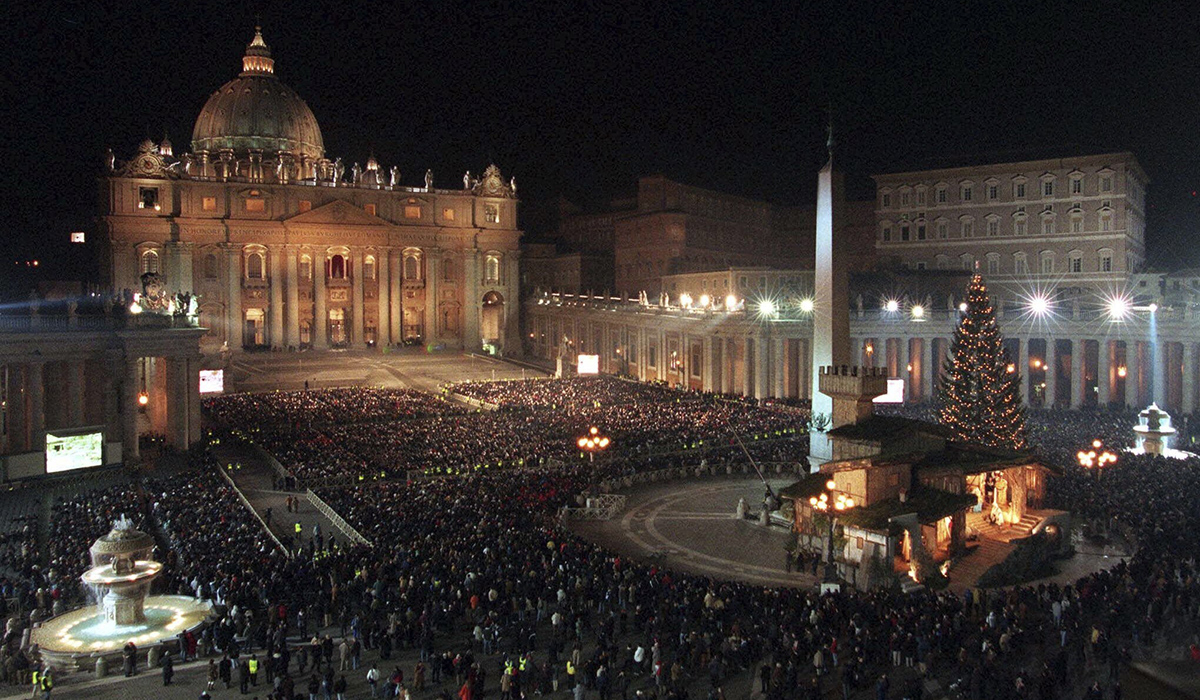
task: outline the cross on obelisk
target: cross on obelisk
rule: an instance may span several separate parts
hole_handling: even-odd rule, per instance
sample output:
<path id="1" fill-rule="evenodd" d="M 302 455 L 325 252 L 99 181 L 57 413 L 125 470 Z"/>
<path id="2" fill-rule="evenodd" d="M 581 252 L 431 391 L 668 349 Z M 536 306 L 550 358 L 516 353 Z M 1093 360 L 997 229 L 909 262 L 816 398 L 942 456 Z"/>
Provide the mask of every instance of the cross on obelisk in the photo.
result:
<path id="1" fill-rule="evenodd" d="M 835 232 L 840 225 L 844 207 L 843 176 L 833 168 L 833 131 L 831 118 L 828 130 L 828 162 L 819 172 L 816 214 L 813 329 L 811 395 L 813 416 L 822 415 L 832 419 L 833 401 L 831 397 L 820 392 L 820 368 L 827 366 L 850 364 L 848 277 L 846 263 L 848 251 L 835 240 Z M 810 466 L 814 472 L 819 465 L 832 459 L 831 446 L 826 433 L 813 430 L 810 434 Z"/>

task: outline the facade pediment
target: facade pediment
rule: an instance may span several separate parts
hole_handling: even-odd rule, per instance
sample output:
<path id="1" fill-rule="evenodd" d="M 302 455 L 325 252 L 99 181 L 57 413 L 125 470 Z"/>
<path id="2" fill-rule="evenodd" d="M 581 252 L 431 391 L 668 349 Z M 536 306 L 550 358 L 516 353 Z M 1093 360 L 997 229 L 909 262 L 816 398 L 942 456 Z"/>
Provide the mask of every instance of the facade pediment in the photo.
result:
<path id="1" fill-rule="evenodd" d="M 288 224 L 335 225 L 370 226 L 387 226 L 388 222 L 357 207 L 342 200 L 335 200 L 327 204 L 307 212 L 301 213 L 286 220 Z"/>

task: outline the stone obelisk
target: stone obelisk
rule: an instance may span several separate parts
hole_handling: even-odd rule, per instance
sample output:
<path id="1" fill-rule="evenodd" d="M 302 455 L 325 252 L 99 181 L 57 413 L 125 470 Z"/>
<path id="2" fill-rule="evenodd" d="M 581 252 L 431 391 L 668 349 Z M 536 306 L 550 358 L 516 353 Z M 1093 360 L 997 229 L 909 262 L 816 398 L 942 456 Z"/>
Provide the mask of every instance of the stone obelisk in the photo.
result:
<path id="1" fill-rule="evenodd" d="M 830 128 L 828 145 L 829 160 L 819 173 L 816 212 L 814 292 L 811 398 L 813 417 L 821 415 L 832 420 L 833 401 L 830 396 L 820 393 L 820 369 L 826 366 L 838 366 L 850 363 L 848 276 L 846 261 L 848 252 L 835 238 L 835 232 L 842 223 L 844 207 L 843 176 L 834 171 L 832 127 Z M 831 447 L 826 433 L 812 430 L 810 434 L 810 468 L 815 472 L 819 465 L 832 459 Z"/>

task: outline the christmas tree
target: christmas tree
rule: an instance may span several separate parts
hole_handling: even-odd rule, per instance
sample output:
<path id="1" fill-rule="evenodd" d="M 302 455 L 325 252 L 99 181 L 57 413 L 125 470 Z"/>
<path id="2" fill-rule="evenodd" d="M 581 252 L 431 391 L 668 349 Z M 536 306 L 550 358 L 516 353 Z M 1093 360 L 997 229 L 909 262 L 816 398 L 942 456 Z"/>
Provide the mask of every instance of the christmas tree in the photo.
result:
<path id="1" fill-rule="evenodd" d="M 1008 359 L 987 290 L 981 276 L 976 272 L 968 286 L 965 312 L 955 331 L 949 357 L 945 363 L 940 386 L 940 422 L 951 430 L 960 440 L 984 444 L 988 446 L 1020 450 L 1026 447 L 1025 419 L 1020 387 L 1022 373 Z"/>

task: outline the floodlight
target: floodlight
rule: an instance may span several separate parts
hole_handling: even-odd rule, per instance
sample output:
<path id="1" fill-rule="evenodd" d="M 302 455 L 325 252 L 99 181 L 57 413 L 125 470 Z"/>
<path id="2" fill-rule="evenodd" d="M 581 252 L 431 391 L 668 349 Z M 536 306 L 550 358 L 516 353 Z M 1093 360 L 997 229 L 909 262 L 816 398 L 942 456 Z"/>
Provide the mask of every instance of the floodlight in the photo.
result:
<path id="1" fill-rule="evenodd" d="M 1035 316 L 1043 316 L 1050 311 L 1050 305 L 1049 300 L 1044 296 L 1040 295 L 1036 295 L 1029 300 L 1029 309 Z"/>
<path id="2" fill-rule="evenodd" d="M 884 307 L 886 311 L 894 313 L 899 310 L 899 302 L 894 299 L 888 299 L 885 303 Z"/>
<path id="3" fill-rule="evenodd" d="M 1120 297 L 1116 297 L 1108 301 L 1108 312 L 1110 317 L 1115 320 L 1121 320 L 1129 312 L 1130 306 L 1128 300 Z"/>
<path id="4" fill-rule="evenodd" d="M 918 319 L 923 318 L 925 310 L 924 310 L 923 306 L 918 304 L 912 307 L 911 312 L 913 318 Z"/>
<path id="5" fill-rule="evenodd" d="M 809 298 L 803 298 L 800 303 L 800 309 L 802 312 L 809 313 L 813 311 L 814 307 L 814 303 L 813 299 Z"/>
<path id="6" fill-rule="evenodd" d="M 775 314 L 777 310 L 776 305 L 772 300 L 768 299 L 760 302 L 759 305 L 759 313 L 763 315 L 771 316 Z"/>

